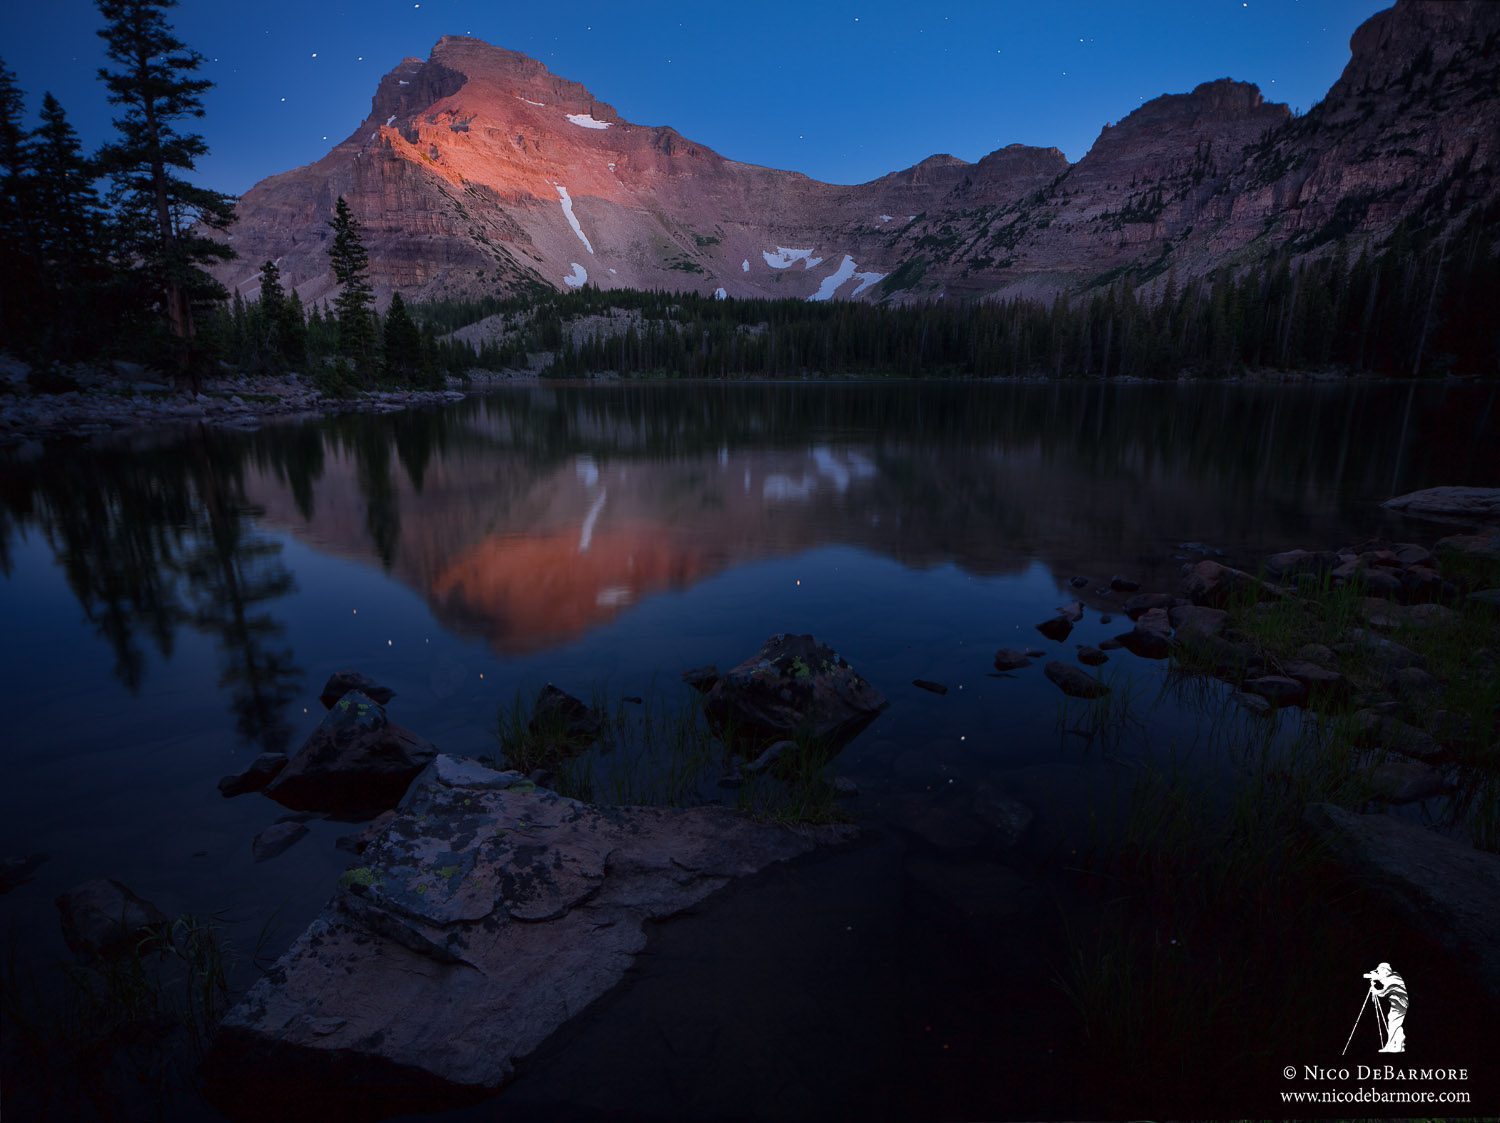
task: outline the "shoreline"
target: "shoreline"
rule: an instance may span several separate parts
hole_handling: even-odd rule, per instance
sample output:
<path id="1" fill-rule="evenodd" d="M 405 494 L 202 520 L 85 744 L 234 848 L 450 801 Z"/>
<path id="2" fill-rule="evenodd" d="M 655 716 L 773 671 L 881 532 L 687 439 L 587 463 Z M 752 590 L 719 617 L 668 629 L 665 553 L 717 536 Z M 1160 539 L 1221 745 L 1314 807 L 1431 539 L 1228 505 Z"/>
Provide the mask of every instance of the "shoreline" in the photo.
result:
<path id="1" fill-rule="evenodd" d="M 533 369 L 471 372 L 467 382 L 451 378 L 442 390 L 397 389 L 365 391 L 348 398 L 326 396 L 301 375 L 226 375 L 205 379 L 198 393 L 177 389 L 133 364 L 119 364 L 112 375 L 99 370 L 74 374 L 80 388 L 54 394 L 31 391 L 26 385 L 26 365 L 10 359 L 0 369 L 0 448 L 36 441 L 131 433 L 186 424 L 205 424 L 229 429 L 254 430 L 267 421 L 300 417 L 326 417 L 349 413 L 391 413 L 414 407 L 449 404 L 496 387 L 528 385 L 715 383 L 768 384 L 951 382 L 1014 385 L 1082 384 L 1132 386 L 1160 385 L 1329 386 L 1405 384 L 1443 386 L 1477 384 L 1485 380 L 1467 377 L 1391 380 L 1350 372 L 1259 370 L 1222 378 L 1185 373 L 1172 378 L 1063 378 L 1046 375 L 980 377 L 952 375 L 844 375 L 728 376 L 716 379 L 684 379 L 666 375 L 624 377 L 609 371 L 579 378 L 544 378 Z"/>

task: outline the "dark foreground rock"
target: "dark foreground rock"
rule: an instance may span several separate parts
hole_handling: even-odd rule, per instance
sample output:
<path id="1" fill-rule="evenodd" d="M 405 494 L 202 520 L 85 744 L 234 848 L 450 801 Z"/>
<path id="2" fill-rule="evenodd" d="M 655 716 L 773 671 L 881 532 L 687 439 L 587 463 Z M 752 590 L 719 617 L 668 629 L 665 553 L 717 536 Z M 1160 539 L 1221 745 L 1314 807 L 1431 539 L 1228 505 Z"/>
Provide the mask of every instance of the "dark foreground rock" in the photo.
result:
<path id="1" fill-rule="evenodd" d="M 383 707 L 357 690 L 340 698 L 297 754 L 293 757 L 264 790 L 272 799 L 294 810 L 322 811 L 342 815 L 367 815 L 395 806 L 416 775 L 434 758 L 437 749 L 415 734 L 389 721 Z"/>
<path id="2" fill-rule="evenodd" d="M 1490 996 L 1500 998 L 1500 855 L 1484 852 L 1411 823 L 1386 815 L 1361 815 L 1326 803 L 1309 805 L 1305 818 L 1338 862 L 1405 912 L 1412 925 L 1473 966 Z"/>
<path id="3" fill-rule="evenodd" d="M 214 1102 L 236 1118 L 268 1118 L 321 1103 L 338 1104 L 344 1114 L 388 1115 L 477 1097 L 503 1084 L 521 1058 L 619 981 L 646 944 L 645 923 L 689 908 L 732 880 L 850 836 L 848 827 L 793 828 L 753 822 L 727 807 L 607 809 L 583 804 L 479 764 L 440 755 L 412 787 L 395 817 L 315 921 L 223 1022 L 207 1071 Z"/>
<path id="4" fill-rule="evenodd" d="M 757 753 L 767 745 L 785 739 L 811 738 L 833 747 L 843 746 L 863 729 L 889 704 L 884 696 L 857 673 L 836 651 L 809 635 L 776 634 L 766 641 L 755 655 L 723 674 L 706 696 L 705 712 L 712 725 L 740 751 Z"/>
<path id="5" fill-rule="evenodd" d="M 154 904 L 140 897 L 124 885 L 111 879 L 97 879 L 77 886 L 56 898 L 63 937 L 68 947 L 76 954 L 85 958 L 106 957 L 127 953 L 141 940 L 167 923 L 167 917 Z"/>
<path id="6" fill-rule="evenodd" d="M 552 749 L 562 755 L 578 752 L 593 744 L 603 733 L 606 721 L 605 714 L 548 682 L 540 691 L 534 703 L 528 728 L 533 736 L 549 741 Z"/>

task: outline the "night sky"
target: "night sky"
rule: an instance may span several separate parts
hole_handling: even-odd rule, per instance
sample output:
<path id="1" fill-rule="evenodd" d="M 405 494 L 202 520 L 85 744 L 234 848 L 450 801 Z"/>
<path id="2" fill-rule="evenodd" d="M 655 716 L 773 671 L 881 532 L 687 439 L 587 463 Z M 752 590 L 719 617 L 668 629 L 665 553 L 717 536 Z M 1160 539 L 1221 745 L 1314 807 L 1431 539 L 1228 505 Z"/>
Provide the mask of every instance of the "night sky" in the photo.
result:
<path id="1" fill-rule="evenodd" d="M 1360 21 L 1389 4 L 1380 0 L 1179 0 L 1157 3 L 842 2 L 767 0 L 752 4 L 650 2 L 515 3 L 475 0 L 370 0 L 353 5 L 298 0 L 185 0 L 170 16 L 181 38 L 210 58 L 205 74 L 216 82 L 202 127 L 212 152 L 201 164 L 202 182 L 238 194 L 265 176 L 313 161 L 351 132 L 366 114 L 379 77 L 407 55 L 424 57 L 442 34 L 467 34 L 536 56 L 556 73 L 582 83 L 633 123 L 666 124 L 734 159 L 800 171 L 833 182 L 862 182 L 943 151 L 971 160 L 1011 142 L 1060 147 L 1071 161 L 1083 156 L 1101 129 L 1152 97 L 1225 76 L 1258 83 L 1267 97 L 1305 110 L 1324 94 L 1348 60 L 1348 38 Z M 56 93 L 90 147 L 107 138 L 111 113 L 94 74 L 103 57 L 92 0 L 10 0 L 0 6 L 0 56 L 17 73 L 33 113 L 45 89 Z"/>

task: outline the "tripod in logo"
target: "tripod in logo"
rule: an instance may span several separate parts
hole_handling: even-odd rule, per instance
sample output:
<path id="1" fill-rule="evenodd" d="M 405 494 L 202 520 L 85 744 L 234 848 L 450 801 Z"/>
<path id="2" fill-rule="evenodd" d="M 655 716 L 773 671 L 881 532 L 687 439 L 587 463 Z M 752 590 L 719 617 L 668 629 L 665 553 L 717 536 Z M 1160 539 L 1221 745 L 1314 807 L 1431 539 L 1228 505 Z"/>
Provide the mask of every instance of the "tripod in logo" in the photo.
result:
<path id="1" fill-rule="evenodd" d="M 1369 986 L 1343 1052 L 1347 1053 L 1367 1006 L 1373 1006 L 1376 1027 L 1381 1043 L 1380 1052 L 1396 1053 L 1405 1051 L 1404 1022 L 1408 1006 L 1408 996 L 1406 986 L 1401 976 L 1392 970 L 1390 964 L 1382 962 L 1372 971 L 1364 974 L 1363 978 L 1369 981 Z"/>

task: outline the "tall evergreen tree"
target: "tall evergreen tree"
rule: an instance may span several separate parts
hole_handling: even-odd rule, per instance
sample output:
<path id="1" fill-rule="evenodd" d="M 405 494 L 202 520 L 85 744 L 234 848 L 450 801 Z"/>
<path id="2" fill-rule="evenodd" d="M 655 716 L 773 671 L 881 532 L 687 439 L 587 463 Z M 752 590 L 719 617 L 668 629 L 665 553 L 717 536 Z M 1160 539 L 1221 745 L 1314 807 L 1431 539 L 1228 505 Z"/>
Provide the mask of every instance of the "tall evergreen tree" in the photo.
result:
<path id="1" fill-rule="evenodd" d="M 225 229 L 233 219 L 234 201 L 227 195 L 189 183 L 180 173 L 191 172 L 208 149 L 200 134 L 178 130 L 180 122 L 203 117 L 202 95 L 213 83 L 196 76 L 204 57 L 177 39 L 164 14 L 177 0 L 95 0 L 107 24 L 99 33 L 113 68 L 98 71 L 109 92 L 109 101 L 123 110 L 114 122 L 119 138 L 99 152 L 100 167 L 111 176 L 113 209 L 119 226 L 114 233 L 126 266 L 139 273 L 159 306 L 174 337 L 182 341 L 177 353 L 181 370 L 189 372 L 194 331 L 193 304 L 196 299 L 224 299 L 225 291 L 199 265 L 234 258 L 233 250 L 206 232 Z"/>
<path id="2" fill-rule="evenodd" d="M 421 333 L 409 315 L 400 292 L 395 292 L 386 316 L 384 330 L 384 363 L 386 379 L 407 385 L 425 382 L 422 376 L 423 358 Z"/>
<path id="3" fill-rule="evenodd" d="M 40 312 L 43 351 L 53 358 L 76 358 L 89 352 L 102 334 L 109 330 L 108 315 L 101 316 L 102 258 L 102 218 L 93 162 L 82 154 L 77 136 L 58 101 L 49 93 L 44 96 L 40 125 L 32 134 L 29 154 L 35 177 L 30 193 L 34 208 L 32 224 L 34 251 L 46 303 Z M 91 309 L 89 317 L 77 317 L 77 310 L 84 305 Z"/>
<path id="4" fill-rule="evenodd" d="M 367 380 L 373 371 L 375 354 L 375 328 L 372 312 L 374 296 L 368 277 L 368 255 L 362 241 L 360 227 L 344 198 L 340 195 L 336 204 L 335 217 L 328 223 L 336 236 L 329 250 L 330 264 L 340 290 L 335 302 L 340 353 L 354 364 L 357 373 Z"/>
<path id="5" fill-rule="evenodd" d="M 0 60 L 0 327 L 8 341 L 26 338 L 30 324 L 28 278 L 32 268 L 28 260 L 31 243 L 29 189 L 33 181 L 30 172 L 30 152 L 23 123 L 24 96 L 11 71 Z"/>

